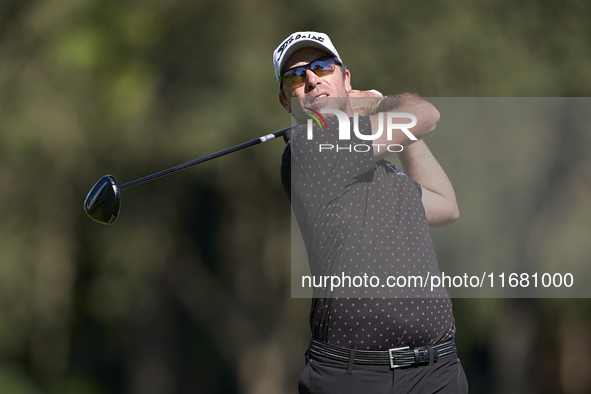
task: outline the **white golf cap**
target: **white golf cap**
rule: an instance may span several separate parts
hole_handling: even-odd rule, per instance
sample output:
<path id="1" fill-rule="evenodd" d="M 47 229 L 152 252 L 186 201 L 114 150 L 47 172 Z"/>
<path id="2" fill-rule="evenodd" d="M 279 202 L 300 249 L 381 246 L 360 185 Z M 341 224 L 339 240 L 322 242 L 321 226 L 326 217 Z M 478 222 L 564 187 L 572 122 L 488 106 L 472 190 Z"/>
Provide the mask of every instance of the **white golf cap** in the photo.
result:
<path id="1" fill-rule="evenodd" d="M 327 34 L 318 32 L 307 31 L 303 32 L 297 32 L 292 34 L 281 43 L 276 49 L 273 54 L 275 77 L 277 84 L 280 85 L 280 76 L 283 68 L 286 62 L 293 53 L 298 50 L 304 48 L 316 48 L 326 52 L 336 57 L 338 61 L 342 64 L 342 61 L 336 49 Z"/>

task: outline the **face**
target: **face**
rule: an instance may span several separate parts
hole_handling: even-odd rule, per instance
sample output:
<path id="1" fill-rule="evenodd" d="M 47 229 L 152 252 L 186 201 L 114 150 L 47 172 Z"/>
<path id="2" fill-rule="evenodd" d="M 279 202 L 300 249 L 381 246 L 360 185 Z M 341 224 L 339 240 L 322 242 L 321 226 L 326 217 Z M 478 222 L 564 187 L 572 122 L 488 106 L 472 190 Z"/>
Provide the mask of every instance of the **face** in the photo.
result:
<path id="1" fill-rule="evenodd" d="M 342 71 L 341 67 L 336 67 L 335 71 L 331 74 L 320 77 L 310 70 L 306 70 L 306 80 L 303 85 L 293 88 L 283 85 L 283 94 L 279 93 L 279 100 L 288 113 L 292 113 L 296 119 L 301 123 L 307 119 L 306 115 L 301 116 L 301 111 L 300 107 L 307 107 L 318 110 L 324 107 L 331 107 L 337 109 L 345 110 L 348 104 L 347 96 L 351 89 L 349 70 Z M 293 67 L 305 65 L 319 58 L 331 55 L 323 51 L 313 48 L 304 48 L 295 52 L 287 61 L 282 71 L 283 72 Z M 291 98 L 298 98 L 296 107 L 292 107 L 292 102 Z M 336 100 L 339 98 L 344 98 L 344 100 Z"/>

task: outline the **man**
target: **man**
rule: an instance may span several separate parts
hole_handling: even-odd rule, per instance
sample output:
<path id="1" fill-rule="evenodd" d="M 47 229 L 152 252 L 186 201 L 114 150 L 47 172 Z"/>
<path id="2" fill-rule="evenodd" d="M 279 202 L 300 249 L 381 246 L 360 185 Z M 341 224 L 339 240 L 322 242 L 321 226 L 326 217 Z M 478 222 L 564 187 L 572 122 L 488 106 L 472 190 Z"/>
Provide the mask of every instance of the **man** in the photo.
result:
<path id="1" fill-rule="evenodd" d="M 276 80 L 280 89 L 279 102 L 302 125 L 292 129 L 282 160 L 282 181 L 289 195 L 305 244 L 312 273 L 321 277 L 362 275 L 415 276 L 439 273 L 428 226 L 444 226 L 457 220 L 459 213 L 453 189 L 446 175 L 422 139 L 436 128 L 440 113 L 429 103 L 411 94 L 385 97 L 375 91 L 352 90 L 350 71 L 346 68 L 328 35 L 316 32 L 299 32 L 291 35 L 278 46 L 273 55 Z M 449 297 L 443 288 L 425 297 L 419 288 L 395 289 L 381 286 L 374 289 L 331 289 L 327 287 L 314 289 L 310 318 L 312 338 L 307 354 L 307 363 L 299 382 L 300 393 L 464 393 L 468 390 L 464 372 L 454 349 L 455 325 Z M 407 119 L 393 119 L 413 114 L 416 122 L 409 132 L 386 133 L 383 112 L 396 112 L 389 121 L 400 124 L 409 123 Z M 349 133 L 350 141 L 340 141 L 341 112 L 350 117 L 356 133 Z M 384 159 L 390 146 L 402 147 L 399 156 L 406 174 Z M 323 116 L 324 127 L 317 116 L 319 127 L 310 121 L 312 114 Z"/>

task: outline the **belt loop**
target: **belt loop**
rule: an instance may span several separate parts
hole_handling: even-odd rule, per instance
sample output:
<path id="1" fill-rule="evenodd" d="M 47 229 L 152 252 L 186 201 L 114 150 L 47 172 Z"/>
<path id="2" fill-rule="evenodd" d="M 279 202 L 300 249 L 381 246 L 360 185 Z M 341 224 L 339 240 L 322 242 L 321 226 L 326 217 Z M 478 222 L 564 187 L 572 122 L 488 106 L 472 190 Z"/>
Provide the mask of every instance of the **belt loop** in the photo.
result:
<path id="1" fill-rule="evenodd" d="M 352 372 L 354 361 L 355 353 L 355 349 L 351 349 L 350 352 L 347 369 L 347 374 L 351 374 Z"/>
<path id="2" fill-rule="evenodd" d="M 433 365 L 434 361 L 434 351 L 432 347 L 433 346 L 427 345 L 426 347 L 429 353 L 429 366 Z"/>

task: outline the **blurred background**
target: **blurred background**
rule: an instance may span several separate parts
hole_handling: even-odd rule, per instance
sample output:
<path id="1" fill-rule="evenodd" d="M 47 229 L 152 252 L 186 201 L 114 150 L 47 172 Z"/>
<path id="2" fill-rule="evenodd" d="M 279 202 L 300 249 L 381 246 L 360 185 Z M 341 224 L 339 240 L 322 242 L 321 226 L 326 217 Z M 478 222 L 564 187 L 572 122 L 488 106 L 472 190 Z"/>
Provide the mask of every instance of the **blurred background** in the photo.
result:
<path id="1" fill-rule="evenodd" d="M 352 74 L 356 89 L 378 89 L 387 94 L 414 92 L 426 97 L 586 97 L 591 93 L 591 4 L 584 0 L 540 1 L 337 1 L 203 0 L 191 1 L 3 0 L 0 7 L 0 392 L 13 394 L 128 393 L 295 393 L 309 336 L 308 320 L 309 299 L 290 299 L 290 208 L 278 176 L 283 141 L 273 141 L 122 192 L 122 213 L 114 226 L 101 226 L 86 217 L 81 206 L 88 191 L 103 174 L 113 174 L 120 184 L 289 126 L 290 120 L 277 101 L 271 53 L 294 30 L 315 30 L 328 32 Z M 442 271 L 446 261 L 462 259 L 477 266 L 479 261 L 540 262 L 558 271 L 564 261 L 591 262 L 591 129 L 560 127 L 545 130 L 542 139 L 536 129 L 502 130 L 493 135 L 443 127 L 426 140 L 454 183 L 462 218 L 449 228 L 432 231 Z M 591 302 L 587 299 L 504 299 L 454 299 L 459 352 L 473 393 L 591 393 Z"/>

